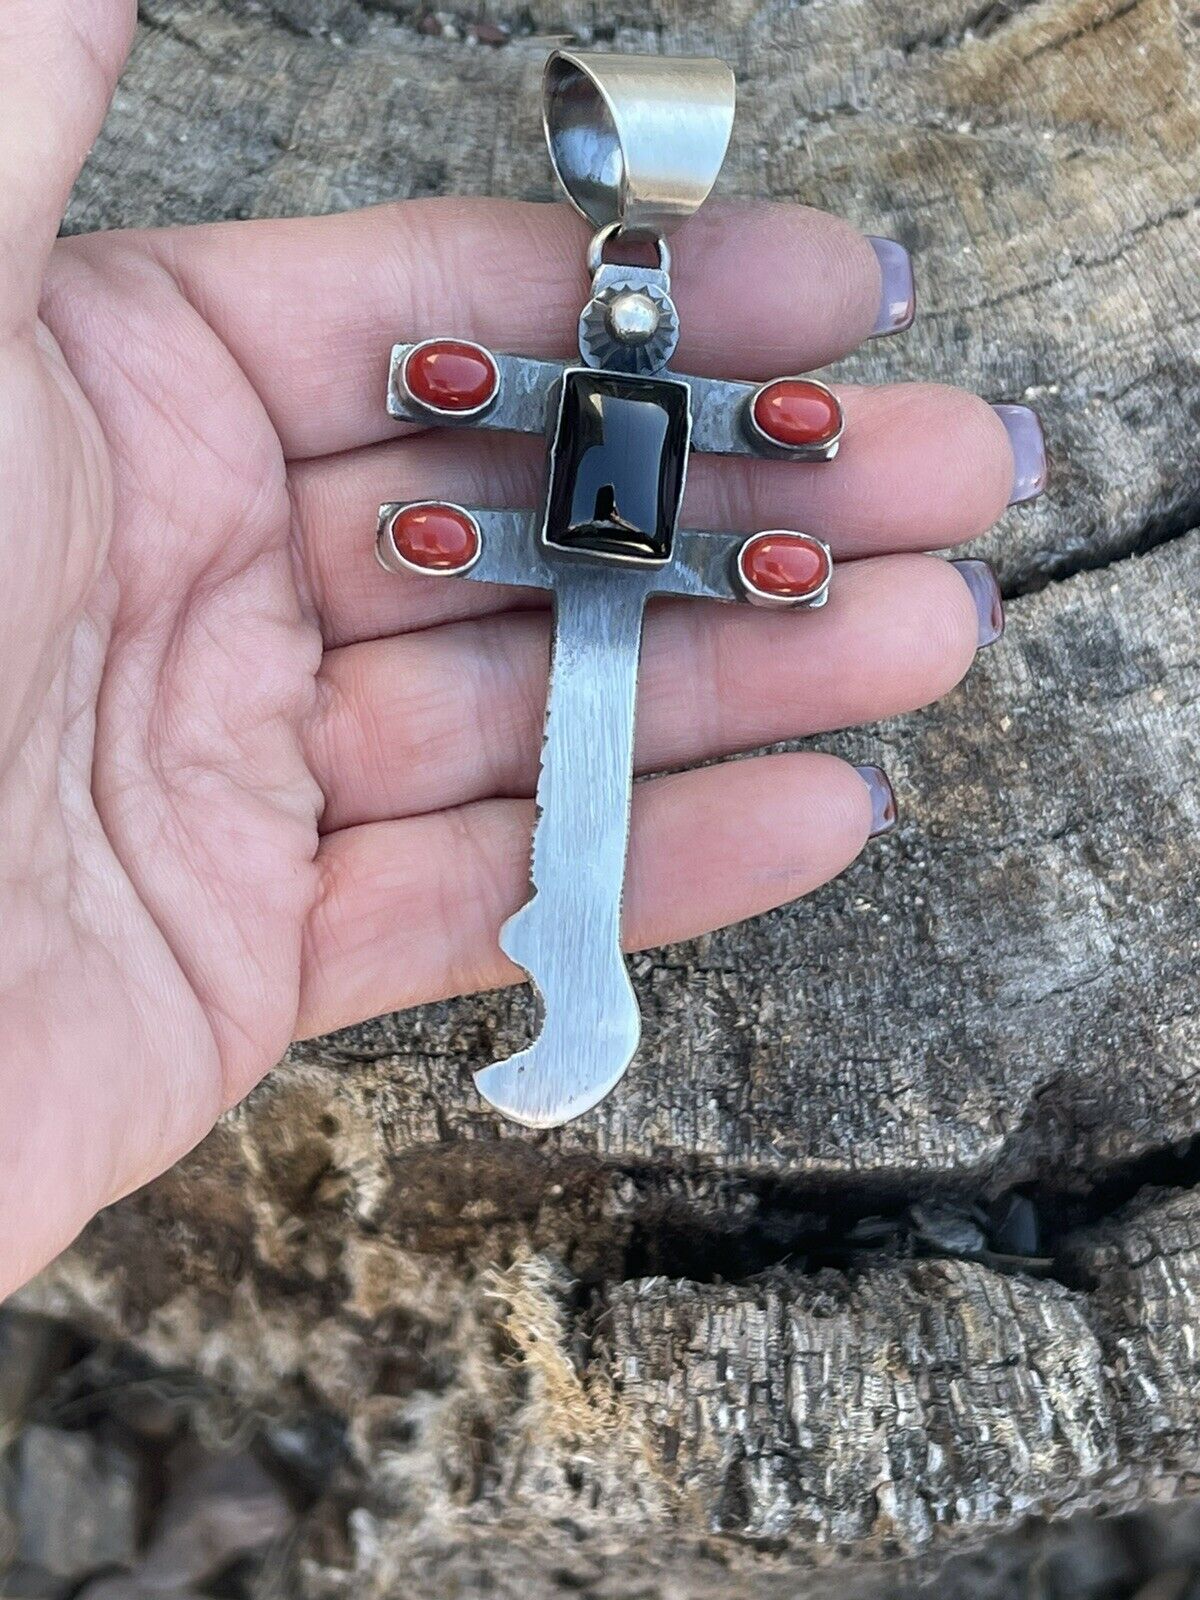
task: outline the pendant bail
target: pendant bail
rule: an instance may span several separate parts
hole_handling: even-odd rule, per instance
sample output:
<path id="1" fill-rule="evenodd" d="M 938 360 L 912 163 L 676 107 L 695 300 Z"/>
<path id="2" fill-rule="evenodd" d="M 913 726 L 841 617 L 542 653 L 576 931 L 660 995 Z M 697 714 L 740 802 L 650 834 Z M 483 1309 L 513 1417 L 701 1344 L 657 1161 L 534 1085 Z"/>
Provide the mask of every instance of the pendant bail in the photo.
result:
<path id="1" fill-rule="evenodd" d="M 598 230 L 616 226 L 624 236 L 661 239 L 685 221 L 706 199 L 722 166 L 732 130 L 736 89 L 734 76 L 724 61 L 705 57 L 676 58 L 557 50 L 548 58 L 543 80 L 543 119 L 550 156 L 557 178 L 573 204 Z"/>

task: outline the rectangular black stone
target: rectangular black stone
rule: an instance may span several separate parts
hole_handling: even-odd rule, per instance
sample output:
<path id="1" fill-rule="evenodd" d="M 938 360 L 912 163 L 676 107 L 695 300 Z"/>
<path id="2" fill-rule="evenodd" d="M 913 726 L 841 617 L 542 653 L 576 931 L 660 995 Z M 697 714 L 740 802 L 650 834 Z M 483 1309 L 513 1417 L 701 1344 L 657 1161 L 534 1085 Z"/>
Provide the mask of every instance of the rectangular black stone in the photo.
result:
<path id="1" fill-rule="evenodd" d="M 631 377 L 593 371 L 572 370 L 565 373 L 558 426 L 552 448 L 545 539 L 553 546 L 657 564 L 669 561 L 680 508 L 690 432 L 689 388 L 674 380 Z"/>

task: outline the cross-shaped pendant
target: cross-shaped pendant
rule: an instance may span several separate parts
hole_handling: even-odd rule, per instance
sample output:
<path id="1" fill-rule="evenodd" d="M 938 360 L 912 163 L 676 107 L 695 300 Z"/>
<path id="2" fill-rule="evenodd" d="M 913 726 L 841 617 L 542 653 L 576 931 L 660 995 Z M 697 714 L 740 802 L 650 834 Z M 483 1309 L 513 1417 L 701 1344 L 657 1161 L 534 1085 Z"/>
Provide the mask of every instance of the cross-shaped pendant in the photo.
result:
<path id="1" fill-rule="evenodd" d="M 835 455 L 843 421 L 837 400 L 825 386 L 807 378 L 783 378 L 759 385 L 669 372 L 679 333 L 664 235 L 703 202 L 722 164 L 733 120 L 733 77 L 721 62 L 555 52 L 545 68 L 545 120 L 552 161 L 568 196 L 598 228 L 588 253 L 593 288 L 579 321 L 580 364 L 535 360 L 447 337 L 393 348 L 387 401 L 390 415 L 404 421 L 549 434 L 549 487 L 539 513 L 468 508 L 441 502 L 389 503 L 380 509 L 376 549 L 386 570 L 548 589 L 554 617 L 552 668 L 533 842 L 530 900 L 502 926 L 500 946 L 530 976 L 541 1002 L 540 1030 L 529 1048 L 476 1074 L 480 1094 L 507 1116 L 532 1127 L 555 1126 L 594 1107 L 621 1078 L 639 1045 L 640 1015 L 621 952 L 621 905 L 632 783 L 635 704 L 645 605 L 652 596 L 675 595 L 767 606 L 818 607 L 826 601 L 833 566 L 825 543 L 797 531 L 772 530 L 749 536 L 678 527 L 688 451 L 826 461 Z M 604 250 L 616 234 L 655 245 L 654 268 L 606 264 Z"/>

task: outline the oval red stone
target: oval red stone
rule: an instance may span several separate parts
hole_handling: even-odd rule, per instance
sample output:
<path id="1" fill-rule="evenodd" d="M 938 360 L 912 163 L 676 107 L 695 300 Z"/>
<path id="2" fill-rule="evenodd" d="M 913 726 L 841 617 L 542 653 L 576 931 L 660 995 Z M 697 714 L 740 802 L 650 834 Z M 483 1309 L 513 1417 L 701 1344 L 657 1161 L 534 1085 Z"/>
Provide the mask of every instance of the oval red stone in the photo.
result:
<path id="1" fill-rule="evenodd" d="M 404 383 L 411 395 L 424 406 L 434 410 L 456 413 L 472 411 L 486 404 L 495 395 L 499 381 L 498 367 L 492 357 L 479 347 L 463 341 L 437 340 L 420 345 L 409 354 L 404 367 Z"/>
<path id="2" fill-rule="evenodd" d="M 783 600 L 801 600 L 816 594 L 829 579 L 832 570 L 828 553 L 820 542 L 807 535 L 785 532 L 769 532 L 754 537 L 741 549 L 739 565 L 744 581 L 763 594 Z"/>
<path id="3" fill-rule="evenodd" d="M 753 403 L 753 417 L 758 428 L 773 441 L 788 448 L 819 445 L 831 441 L 841 427 L 841 409 L 835 397 L 822 385 L 810 380 L 786 378 L 768 384 L 758 391 Z"/>
<path id="4" fill-rule="evenodd" d="M 475 559 L 480 547 L 479 530 L 473 519 L 458 509 L 445 504 L 419 504 L 400 509 L 392 519 L 391 534 L 396 550 L 404 560 L 427 572 L 448 572 L 466 567 Z"/>

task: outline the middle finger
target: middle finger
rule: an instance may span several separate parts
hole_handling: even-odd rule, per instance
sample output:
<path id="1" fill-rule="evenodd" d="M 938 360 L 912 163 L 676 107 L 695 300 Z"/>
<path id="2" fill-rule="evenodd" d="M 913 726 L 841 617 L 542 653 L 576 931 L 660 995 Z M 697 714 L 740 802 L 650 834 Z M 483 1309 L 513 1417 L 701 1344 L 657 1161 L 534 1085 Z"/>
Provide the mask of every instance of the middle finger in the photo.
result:
<path id="1" fill-rule="evenodd" d="M 976 601 L 954 566 L 933 556 L 907 555 L 867 560 L 839 567 L 827 606 L 811 613 L 775 612 L 689 600 L 660 603 L 649 610 L 640 680 L 636 764 L 639 771 L 658 770 L 915 709 L 945 693 L 966 672 L 980 639 Z M 550 628 L 544 611 L 494 616 L 329 651 L 321 667 L 321 712 L 310 733 L 309 762 L 326 798 L 325 831 L 457 806 L 482 798 L 530 796 L 536 782 L 546 699 Z"/>

